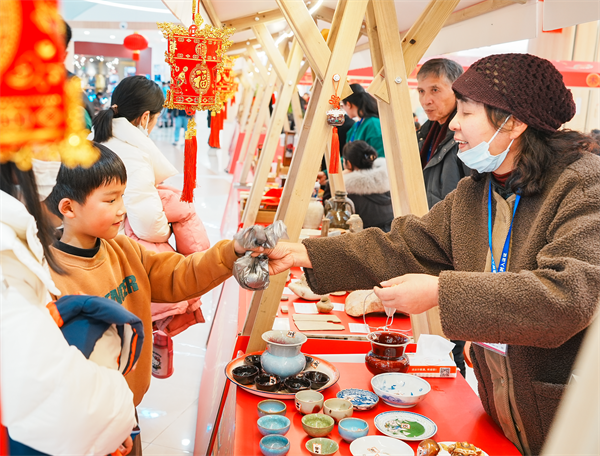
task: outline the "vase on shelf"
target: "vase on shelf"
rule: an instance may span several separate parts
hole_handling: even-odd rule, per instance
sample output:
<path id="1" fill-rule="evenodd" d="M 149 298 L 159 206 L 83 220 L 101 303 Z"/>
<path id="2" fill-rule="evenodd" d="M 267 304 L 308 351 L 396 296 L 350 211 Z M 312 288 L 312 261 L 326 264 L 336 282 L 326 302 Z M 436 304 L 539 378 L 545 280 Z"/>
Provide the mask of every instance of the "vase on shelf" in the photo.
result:
<path id="1" fill-rule="evenodd" d="M 330 228 L 349 229 L 348 221 L 355 210 L 354 204 L 351 200 L 347 198 L 347 192 L 336 191 L 334 197 L 329 199 L 325 203 L 326 218 L 330 219 Z"/>

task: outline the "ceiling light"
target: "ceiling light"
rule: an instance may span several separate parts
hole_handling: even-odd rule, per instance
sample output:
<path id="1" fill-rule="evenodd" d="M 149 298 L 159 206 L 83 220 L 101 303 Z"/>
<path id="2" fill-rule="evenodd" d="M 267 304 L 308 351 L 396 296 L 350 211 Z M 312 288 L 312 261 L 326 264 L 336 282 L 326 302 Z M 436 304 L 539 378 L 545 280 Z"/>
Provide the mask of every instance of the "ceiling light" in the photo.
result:
<path id="1" fill-rule="evenodd" d="M 84 34 L 86 35 L 89 35 L 90 33 L 90 32 L 86 30 L 85 32 L 84 30 Z"/>
<path id="2" fill-rule="evenodd" d="M 79 58 L 78 55 L 74 55 L 74 59 L 78 59 Z"/>
<path id="3" fill-rule="evenodd" d="M 99 4 L 113 7 L 143 11 L 161 13 L 168 14 L 172 14 L 170 10 L 161 8 L 152 8 L 125 4 L 103 0 L 86 0 L 87 2 Z"/>
<path id="4" fill-rule="evenodd" d="M 94 61 L 94 60 L 95 59 L 91 58 L 89 59 L 90 63 Z"/>

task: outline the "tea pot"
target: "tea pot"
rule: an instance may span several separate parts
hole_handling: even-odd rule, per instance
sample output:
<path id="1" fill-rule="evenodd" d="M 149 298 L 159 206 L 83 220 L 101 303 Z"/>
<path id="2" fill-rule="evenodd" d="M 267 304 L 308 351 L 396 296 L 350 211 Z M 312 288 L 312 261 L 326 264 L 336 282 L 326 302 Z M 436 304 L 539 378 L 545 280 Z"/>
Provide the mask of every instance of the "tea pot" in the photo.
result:
<path id="1" fill-rule="evenodd" d="M 326 201 L 324 206 L 326 214 L 325 217 L 329 219 L 331 228 L 349 229 L 348 221 L 355 210 L 354 204 L 351 200 L 347 198 L 347 193 L 342 191 L 336 191 L 334 197 Z"/>

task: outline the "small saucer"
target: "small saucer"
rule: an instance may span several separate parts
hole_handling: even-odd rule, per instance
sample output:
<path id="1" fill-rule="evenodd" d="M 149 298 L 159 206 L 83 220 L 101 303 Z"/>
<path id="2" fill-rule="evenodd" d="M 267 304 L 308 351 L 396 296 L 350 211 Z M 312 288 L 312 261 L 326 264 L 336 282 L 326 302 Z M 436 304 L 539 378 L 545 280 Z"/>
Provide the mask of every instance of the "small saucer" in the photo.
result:
<path id="1" fill-rule="evenodd" d="M 370 391 L 361 389 L 351 388 L 342 390 L 337 393 L 336 397 L 341 399 L 345 399 L 351 402 L 353 405 L 354 410 L 360 411 L 364 411 L 369 410 L 373 408 L 377 405 L 379 401 L 379 397 L 374 393 Z"/>

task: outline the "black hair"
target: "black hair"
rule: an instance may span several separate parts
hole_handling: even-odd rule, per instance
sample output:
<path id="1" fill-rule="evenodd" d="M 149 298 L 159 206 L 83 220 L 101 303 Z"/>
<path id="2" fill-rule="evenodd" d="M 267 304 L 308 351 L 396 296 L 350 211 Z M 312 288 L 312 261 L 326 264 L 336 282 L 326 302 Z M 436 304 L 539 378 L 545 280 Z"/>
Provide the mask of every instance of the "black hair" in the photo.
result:
<path id="1" fill-rule="evenodd" d="M 39 196 L 33 170 L 26 171 L 22 171 L 12 162 L 0 163 L 0 190 L 10 195 L 15 198 L 22 200 L 27 210 L 35 219 L 38 231 L 37 234 L 43 249 L 45 258 L 50 268 L 58 274 L 64 274 L 64 271 L 57 262 L 50 248 L 55 239 L 54 234 L 55 230 L 43 209 L 42 204 L 39 200 Z"/>
<path id="2" fill-rule="evenodd" d="M 57 177 L 57 182 L 51 193 L 45 201 L 46 205 L 51 212 L 62 219 L 63 217 L 58 208 L 60 201 L 65 198 L 73 200 L 80 204 L 85 204 L 86 199 L 93 191 L 102 186 L 117 182 L 125 185 L 127 181 L 127 175 L 125 167 L 122 161 L 117 154 L 105 146 L 94 142 L 93 145 L 99 152 L 99 158 L 93 165 L 87 168 L 80 166 L 73 168 L 69 168 L 62 164 Z"/>
<path id="3" fill-rule="evenodd" d="M 377 159 L 378 155 L 376 150 L 366 142 L 361 140 L 357 140 L 346 144 L 343 149 L 342 154 L 345 160 L 349 161 L 352 165 L 353 168 L 360 169 L 371 169 L 375 160 Z"/>
<path id="4" fill-rule="evenodd" d="M 452 60 L 444 58 L 435 58 L 437 59 L 432 59 L 423 64 L 417 75 L 417 79 L 422 79 L 432 75 L 436 77 L 445 77 L 451 84 L 459 78 L 462 75 L 464 71 L 461 65 Z"/>
<path id="5" fill-rule="evenodd" d="M 112 136 L 112 119 L 123 117 L 131 122 L 143 115 L 145 111 L 149 111 L 151 116 L 160 113 L 164 104 L 164 96 L 161 87 L 157 84 L 143 76 L 138 75 L 125 78 L 117 85 L 112 94 L 111 101 L 111 106 L 116 105 L 116 108 L 112 108 L 99 112 L 93 119 L 94 141 L 101 143 L 108 141 Z"/>
<path id="6" fill-rule="evenodd" d="M 68 47 L 72 38 L 72 30 L 68 23 L 63 19 L 64 24 L 65 28 L 65 49 Z"/>
<path id="7" fill-rule="evenodd" d="M 345 103 L 351 103 L 357 107 L 359 117 L 364 118 L 375 117 L 379 117 L 377 103 L 374 97 L 369 94 L 360 84 L 354 83 L 356 84 L 349 84 L 354 93 L 342 100 Z"/>
<path id="8" fill-rule="evenodd" d="M 600 154 L 600 148 L 591 137 L 576 131 L 565 129 L 550 133 L 528 126 L 518 139 L 519 149 L 514 162 L 514 168 L 505 186 L 515 193 L 519 191 L 522 196 L 531 196 L 541 192 L 545 184 L 548 170 L 553 162 L 567 165 L 587 153 Z M 506 118 L 512 113 L 484 104 L 485 111 L 489 122 L 496 129 L 500 129 Z M 471 177 L 476 181 L 482 180 L 487 174 L 472 170 Z M 467 98 L 455 92 L 457 99 L 462 100 Z M 506 125 L 502 130 L 507 131 Z"/>

